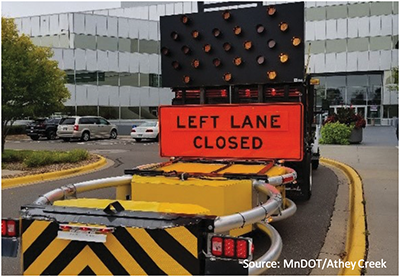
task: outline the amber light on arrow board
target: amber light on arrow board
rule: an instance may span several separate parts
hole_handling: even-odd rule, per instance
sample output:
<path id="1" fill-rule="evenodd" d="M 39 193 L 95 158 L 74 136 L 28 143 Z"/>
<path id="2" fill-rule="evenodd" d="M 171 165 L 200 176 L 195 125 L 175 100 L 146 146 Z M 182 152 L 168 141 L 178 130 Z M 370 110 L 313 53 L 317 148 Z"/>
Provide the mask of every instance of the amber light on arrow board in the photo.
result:
<path id="1" fill-rule="evenodd" d="M 212 48 L 210 44 L 205 44 L 203 48 L 203 50 L 207 53 L 209 53 L 210 52 Z"/>
<path id="2" fill-rule="evenodd" d="M 271 49 L 275 47 L 276 45 L 276 41 L 272 39 L 271 38 L 268 42 L 268 47 Z"/>
<path id="3" fill-rule="evenodd" d="M 268 79 L 273 80 L 277 77 L 277 75 L 275 71 L 270 71 L 268 72 L 267 73 Z"/>
<path id="4" fill-rule="evenodd" d="M 242 58 L 240 57 L 235 57 L 233 61 L 236 66 L 240 66 L 242 63 Z"/>
<path id="5" fill-rule="evenodd" d="M 195 39 L 199 38 L 199 34 L 200 35 L 198 31 L 196 30 L 194 30 L 194 32 L 193 30 L 191 34 L 194 39 Z"/>
<path id="6" fill-rule="evenodd" d="M 258 56 L 256 60 L 259 65 L 261 65 L 265 63 L 265 57 L 261 55 L 259 56 Z"/>
<path id="7" fill-rule="evenodd" d="M 265 30 L 265 27 L 262 25 L 260 24 L 256 26 L 256 30 L 258 34 L 262 34 Z"/>
<path id="8" fill-rule="evenodd" d="M 292 40 L 293 47 L 294 45 L 295 47 L 300 45 L 301 41 L 301 39 L 297 37 L 293 37 Z"/>
<path id="9" fill-rule="evenodd" d="M 282 52 L 279 56 L 280 62 L 282 63 L 286 63 L 288 61 L 289 57 L 287 54 L 283 53 Z"/>
<path id="10" fill-rule="evenodd" d="M 222 14 L 223 19 L 225 20 L 229 20 L 231 17 L 231 15 L 229 11 L 224 11 Z"/>
<path id="11" fill-rule="evenodd" d="M 181 17 L 181 22 L 184 24 L 188 24 L 190 20 L 188 16 L 184 15 L 182 16 Z"/>
<path id="12" fill-rule="evenodd" d="M 179 38 L 179 34 L 176 32 L 172 32 L 171 34 L 171 38 L 174 40 L 178 40 Z"/>
<path id="13" fill-rule="evenodd" d="M 190 76 L 184 75 L 183 78 L 183 82 L 186 84 L 190 83 L 191 79 Z"/>
<path id="14" fill-rule="evenodd" d="M 192 67 L 197 68 L 200 66 L 200 61 L 197 59 L 192 60 L 192 64 L 191 62 Z"/>
<path id="15" fill-rule="evenodd" d="M 289 27 L 289 25 L 285 22 L 281 22 L 279 25 L 280 30 L 283 32 L 287 31 Z"/>
<path id="16" fill-rule="evenodd" d="M 176 70 L 180 68 L 180 66 L 179 62 L 175 61 L 172 62 L 172 67 Z"/>
<path id="17" fill-rule="evenodd" d="M 239 26 L 235 26 L 233 29 L 235 35 L 237 35 L 237 36 L 241 34 L 242 32 L 242 28 Z"/>
<path id="18" fill-rule="evenodd" d="M 231 81 L 232 80 L 232 76 L 231 73 L 226 73 L 223 75 L 223 79 L 227 82 Z"/>
<path id="19" fill-rule="evenodd" d="M 246 50 L 250 50 L 252 47 L 252 41 L 245 41 L 244 43 L 244 47 Z"/>
<path id="20" fill-rule="evenodd" d="M 267 8 L 267 13 L 270 17 L 271 16 L 275 15 L 276 11 L 276 8 L 274 6 L 270 6 L 268 7 Z"/>
<path id="21" fill-rule="evenodd" d="M 161 49 L 161 53 L 166 56 L 168 56 L 170 53 L 169 49 L 165 47 L 162 47 Z"/>
<path id="22" fill-rule="evenodd" d="M 219 37 L 221 35 L 221 31 L 217 28 L 214 28 L 212 31 L 212 32 L 214 36 L 215 37 Z"/>
<path id="23" fill-rule="evenodd" d="M 191 50 L 190 49 L 188 46 L 184 45 L 184 47 L 183 45 L 181 49 L 182 51 L 185 55 L 189 54 Z"/>
<path id="24" fill-rule="evenodd" d="M 223 48 L 226 52 L 230 51 L 232 47 L 231 46 L 230 44 L 226 42 L 226 43 L 223 44 Z"/>
<path id="25" fill-rule="evenodd" d="M 219 67 L 221 64 L 221 63 L 220 59 L 216 58 L 213 60 L 213 63 L 215 67 Z"/>

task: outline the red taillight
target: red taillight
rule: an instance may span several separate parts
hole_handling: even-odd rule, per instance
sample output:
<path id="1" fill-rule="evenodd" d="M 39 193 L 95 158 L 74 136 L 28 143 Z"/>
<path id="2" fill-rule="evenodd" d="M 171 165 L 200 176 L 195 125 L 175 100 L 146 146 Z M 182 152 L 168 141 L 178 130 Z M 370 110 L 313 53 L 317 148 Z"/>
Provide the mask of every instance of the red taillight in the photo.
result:
<path id="1" fill-rule="evenodd" d="M 7 223 L 7 236 L 14 237 L 18 234 L 17 233 L 16 222 L 12 220 L 8 220 Z"/>
<path id="2" fill-rule="evenodd" d="M 235 243 L 233 239 L 224 239 L 224 256 L 229 257 L 234 257 L 235 251 Z"/>
<path id="3" fill-rule="evenodd" d="M 250 89 L 246 89 L 245 92 L 245 97 L 251 97 L 251 93 Z"/>
<path id="4" fill-rule="evenodd" d="M 91 231 L 92 229 L 88 227 L 80 227 L 80 230 L 83 231 Z"/>
<path id="5" fill-rule="evenodd" d="M 271 91 L 271 95 L 274 96 L 276 96 L 276 90 L 273 88 Z"/>
<path id="6" fill-rule="evenodd" d="M 227 90 L 223 89 L 225 90 L 221 90 L 221 97 L 227 97 Z"/>
<path id="7" fill-rule="evenodd" d="M 222 246 L 223 242 L 223 241 L 222 237 L 213 237 L 211 242 L 212 242 L 211 250 L 212 254 L 212 255 L 217 256 L 222 256 L 223 250 Z"/>
<path id="8" fill-rule="evenodd" d="M 75 124 L 73 130 L 75 131 L 79 131 L 79 125 Z"/>
<path id="9" fill-rule="evenodd" d="M 2 229 L 2 236 L 6 236 L 7 234 L 7 227 L 6 220 L 2 220 L 2 227 L 1 225 Z"/>
<path id="10" fill-rule="evenodd" d="M 150 132 L 154 132 L 153 131 L 152 129 L 148 129 L 147 128 L 146 133 Z"/>
<path id="11" fill-rule="evenodd" d="M 248 242 L 245 240 L 237 240 L 236 243 L 236 257 L 240 259 L 246 259 L 248 256 Z"/>
<path id="12" fill-rule="evenodd" d="M 67 225 L 60 225 L 60 229 L 63 231 L 68 231 L 72 229 L 72 227 Z"/>
<path id="13" fill-rule="evenodd" d="M 252 243 L 248 239 L 227 237 L 215 236 L 211 238 L 211 253 L 213 256 L 225 258 L 242 259 L 247 259 L 253 253 L 249 253 L 250 244 L 252 249 L 254 249 Z"/>
<path id="14" fill-rule="evenodd" d="M 132 129 L 131 132 L 136 132 L 136 130 L 134 129 Z"/>

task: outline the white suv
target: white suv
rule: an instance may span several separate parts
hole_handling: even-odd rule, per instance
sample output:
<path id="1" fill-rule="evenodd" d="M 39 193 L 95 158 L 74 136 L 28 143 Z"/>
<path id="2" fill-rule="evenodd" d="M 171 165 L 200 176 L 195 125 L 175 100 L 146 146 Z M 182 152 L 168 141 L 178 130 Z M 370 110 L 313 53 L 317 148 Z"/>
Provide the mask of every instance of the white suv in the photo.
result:
<path id="1" fill-rule="evenodd" d="M 58 136 L 65 141 L 69 141 L 72 139 L 79 139 L 83 141 L 88 141 L 92 138 L 107 138 L 116 139 L 118 134 L 117 126 L 114 124 L 112 124 L 105 119 L 101 117 L 95 116 L 75 116 L 71 117 L 63 118 L 60 122 L 58 126 L 57 133 Z"/>

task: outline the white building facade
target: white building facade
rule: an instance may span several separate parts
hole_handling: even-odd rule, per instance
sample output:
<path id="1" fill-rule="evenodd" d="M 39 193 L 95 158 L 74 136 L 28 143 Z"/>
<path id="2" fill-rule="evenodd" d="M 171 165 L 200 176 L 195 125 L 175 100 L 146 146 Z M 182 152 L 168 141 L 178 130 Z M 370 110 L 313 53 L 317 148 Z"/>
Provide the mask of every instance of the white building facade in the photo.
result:
<path id="1" fill-rule="evenodd" d="M 157 106 L 170 103 L 174 95 L 169 88 L 163 88 L 161 82 L 160 33 L 159 16 L 197 12 L 197 2 L 157 3 L 131 7 L 125 3 L 122 8 L 76 13 L 56 14 L 22 18 L 17 18 L 15 22 L 19 31 L 30 36 L 35 44 L 51 47 L 60 68 L 66 71 L 68 78 L 67 86 L 72 96 L 66 103 L 67 113 L 80 115 L 97 114 L 110 119 L 130 119 L 157 118 Z M 398 2 L 305 2 L 306 50 L 306 62 L 308 58 L 308 45 L 310 45 L 309 73 L 320 79 L 320 84 L 317 88 L 317 105 L 332 110 L 345 105 L 352 105 L 372 123 L 386 125 L 391 124 L 391 118 L 398 117 L 398 89 L 393 89 L 391 74 L 393 68 L 398 68 Z M 264 5 L 279 4 L 276 2 L 265 2 Z"/>

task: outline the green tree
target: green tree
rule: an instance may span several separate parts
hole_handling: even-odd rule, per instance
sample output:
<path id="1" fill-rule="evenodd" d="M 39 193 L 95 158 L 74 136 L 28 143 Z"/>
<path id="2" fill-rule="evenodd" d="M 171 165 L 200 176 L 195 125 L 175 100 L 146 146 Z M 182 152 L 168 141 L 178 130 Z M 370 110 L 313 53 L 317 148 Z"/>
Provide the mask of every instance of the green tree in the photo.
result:
<path id="1" fill-rule="evenodd" d="M 19 36 L 13 18 L 2 18 L 2 151 L 3 153 L 6 136 L 15 120 L 27 117 L 43 117 L 48 116 L 55 112 L 63 109 L 63 102 L 67 100 L 70 96 L 69 92 L 65 86 L 65 72 L 59 69 L 57 61 L 50 60 L 53 54 L 50 48 L 40 47 L 34 45 L 28 36 L 23 35 Z"/>

